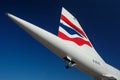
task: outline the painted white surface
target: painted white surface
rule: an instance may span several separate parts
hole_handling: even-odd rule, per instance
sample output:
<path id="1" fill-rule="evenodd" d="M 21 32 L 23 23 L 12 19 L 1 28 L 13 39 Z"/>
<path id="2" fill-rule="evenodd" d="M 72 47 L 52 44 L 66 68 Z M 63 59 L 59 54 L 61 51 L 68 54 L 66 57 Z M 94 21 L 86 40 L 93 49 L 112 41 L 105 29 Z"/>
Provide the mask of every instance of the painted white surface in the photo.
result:
<path id="1" fill-rule="evenodd" d="M 95 48 L 91 48 L 86 45 L 84 45 L 80 47 L 73 43 L 70 42 L 72 41 L 67 41 L 60 38 L 51 33 L 32 24 L 17 17 L 11 14 L 7 14 L 11 19 L 23 29 L 26 31 L 32 36 L 45 46 L 55 53 L 57 55 L 62 58 L 66 56 L 68 56 L 77 64 L 76 67 L 92 76 L 93 78 L 94 76 L 96 80 L 103 80 L 103 78 L 106 78 L 106 80 L 112 80 L 114 79 L 109 79 L 112 77 L 118 80 L 120 80 L 120 71 L 105 63 L 97 53 L 94 49 Z M 68 11 L 67 13 L 63 7 L 63 11 L 65 11 L 66 13 L 64 14 L 69 15 Z M 80 26 L 78 22 L 75 22 L 75 24 Z M 69 16 L 68 16 L 68 17 L 72 18 Z M 102 79 L 99 79 L 100 78 Z"/>

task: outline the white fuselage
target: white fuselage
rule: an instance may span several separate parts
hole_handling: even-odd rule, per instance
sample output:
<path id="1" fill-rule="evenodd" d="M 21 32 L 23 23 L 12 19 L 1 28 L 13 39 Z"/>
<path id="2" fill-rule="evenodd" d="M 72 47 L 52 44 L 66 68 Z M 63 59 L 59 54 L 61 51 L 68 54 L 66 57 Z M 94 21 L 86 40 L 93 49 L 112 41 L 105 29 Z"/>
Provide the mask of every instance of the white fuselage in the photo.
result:
<path id="1" fill-rule="evenodd" d="M 99 59 L 95 57 L 93 57 L 94 54 L 89 55 L 88 52 L 89 54 L 89 49 L 90 48 L 86 47 L 88 51 L 82 49 L 82 46 L 81 48 L 77 47 L 76 48 L 76 44 L 69 42 L 71 41 L 66 41 L 49 32 L 42 29 L 36 26 L 21 19 L 10 14 L 7 15 L 22 28 L 26 31 L 41 43 L 52 51 L 60 57 L 62 58 L 66 56 L 69 56 L 76 64 L 75 66 L 81 70 L 82 70 L 90 75 L 94 77 L 98 77 L 107 76 L 112 77 L 110 76 L 117 78 L 117 80 L 120 80 L 120 72 L 118 70 L 107 64 L 101 59 Z M 87 45 L 83 45 L 84 48 Z M 93 51 L 94 53 L 97 51 Z"/>

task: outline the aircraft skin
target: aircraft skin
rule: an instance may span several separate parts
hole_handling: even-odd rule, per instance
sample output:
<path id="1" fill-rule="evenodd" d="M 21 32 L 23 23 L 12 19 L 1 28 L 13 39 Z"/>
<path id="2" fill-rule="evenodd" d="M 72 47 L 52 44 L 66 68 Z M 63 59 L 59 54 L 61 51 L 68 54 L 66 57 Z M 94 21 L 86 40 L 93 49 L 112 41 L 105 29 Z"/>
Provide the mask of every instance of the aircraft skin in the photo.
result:
<path id="1" fill-rule="evenodd" d="M 68 63 L 69 64 L 65 67 L 68 68 L 72 67 L 74 66 L 79 69 L 83 71 L 91 76 L 96 80 L 120 80 L 120 71 L 117 69 L 106 63 L 99 55 L 96 51 L 83 30 L 76 18 L 70 13 L 66 10 L 67 9 L 62 8 L 62 11 L 60 19 L 60 23 L 59 27 L 58 34 L 57 36 L 41 28 L 30 23 L 15 16 L 11 14 L 7 13 L 7 16 L 10 18 L 23 29 L 27 32 L 33 37 L 38 40 L 38 41 L 49 49 L 57 55 L 62 59 Z"/>

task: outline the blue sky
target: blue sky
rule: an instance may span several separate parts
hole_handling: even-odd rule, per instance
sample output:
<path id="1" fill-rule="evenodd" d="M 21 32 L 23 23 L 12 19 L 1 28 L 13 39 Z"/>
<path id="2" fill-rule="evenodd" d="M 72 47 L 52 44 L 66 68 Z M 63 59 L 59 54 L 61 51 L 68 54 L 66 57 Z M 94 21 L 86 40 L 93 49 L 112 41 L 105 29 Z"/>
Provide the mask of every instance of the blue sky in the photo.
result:
<path id="1" fill-rule="evenodd" d="M 98 0 L 100 1 L 92 0 L 40 0 L 33 0 L 28 1 L 20 0 L 1 0 L 0 3 L 0 37 L 0 45 L 1 43 L 0 50 L 0 80 L 92 80 L 92 78 L 84 73 L 75 68 L 70 68 L 72 69 L 67 70 L 63 67 L 65 67 L 66 63 L 64 62 L 58 57 L 31 37 L 8 18 L 8 17 L 4 14 L 8 12 L 15 15 L 36 25 L 56 35 L 57 33 L 58 28 L 59 24 L 59 20 L 62 6 L 63 6 L 75 16 L 79 21 L 91 41 L 98 52 L 103 58 L 106 62 L 110 64 L 119 69 L 120 69 L 120 51 L 119 47 L 120 43 L 120 2 L 119 0 Z"/>

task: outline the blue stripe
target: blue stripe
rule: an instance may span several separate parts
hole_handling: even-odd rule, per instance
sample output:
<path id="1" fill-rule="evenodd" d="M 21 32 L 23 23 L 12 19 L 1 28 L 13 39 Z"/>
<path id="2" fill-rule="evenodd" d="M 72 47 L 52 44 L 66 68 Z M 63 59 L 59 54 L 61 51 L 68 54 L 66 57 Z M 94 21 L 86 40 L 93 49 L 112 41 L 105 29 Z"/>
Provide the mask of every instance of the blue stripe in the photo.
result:
<path id="1" fill-rule="evenodd" d="M 60 26 L 64 29 L 69 33 L 72 35 L 76 34 L 80 36 L 81 37 L 83 36 L 79 34 L 79 33 L 72 29 L 62 23 L 60 23 Z"/>

